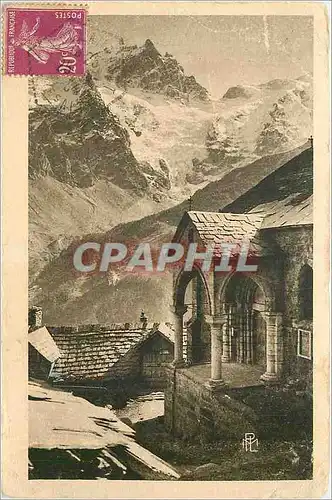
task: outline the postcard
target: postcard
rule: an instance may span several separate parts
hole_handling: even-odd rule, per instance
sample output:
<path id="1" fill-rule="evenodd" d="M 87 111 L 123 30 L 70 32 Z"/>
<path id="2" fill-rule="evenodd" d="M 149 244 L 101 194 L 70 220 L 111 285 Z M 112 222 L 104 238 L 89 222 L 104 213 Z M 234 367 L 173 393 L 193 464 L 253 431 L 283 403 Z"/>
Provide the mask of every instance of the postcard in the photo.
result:
<path id="1" fill-rule="evenodd" d="M 2 238 L 3 494 L 12 498 L 320 498 L 328 494 L 330 425 L 329 302 L 329 62 L 328 12 L 323 2 L 49 2 L 11 2 L 3 5 L 2 102 Z"/>

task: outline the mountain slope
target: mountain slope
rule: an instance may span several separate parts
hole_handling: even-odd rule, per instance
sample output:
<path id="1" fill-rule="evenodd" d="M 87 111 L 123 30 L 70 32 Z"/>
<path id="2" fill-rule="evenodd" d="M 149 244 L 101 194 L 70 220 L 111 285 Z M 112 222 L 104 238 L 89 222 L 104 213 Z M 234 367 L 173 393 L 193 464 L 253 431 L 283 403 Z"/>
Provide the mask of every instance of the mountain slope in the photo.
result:
<path id="1" fill-rule="evenodd" d="M 165 201 L 170 187 L 168 164 L 159 164 L 159 168 L 153 168 L 148 161 L 138 161 L 132 151 L 129 132 L 104 102 L 92 79 L 89 77 L 66 83 L 73 95 L 70 105 L 52 104 L 32 107 L 29 117 L 29 248 L 30 274 L 32 277 L 67 244 L 76 236 L 81 236 L 90 231 L 107 230 L 114 225 L 155 211 L 170 204 Z"/>
<path id="2" fill-rule="evenodd" d="M 66 184 L 48 175 L 29 181 L 29 277 L 30 281 L 50 262 L 60 254 L 63 249 L 67 248 L 74 239 L 93 232 L 105 232 L 114 226 L 158 211 L 164 203 L 157 202 L 146 196 L 140 196 L 131 191 L 125 190 L 106 180 L 98 180 L 92 187 L 82 188 Z"/>
<path id="3" fill-rule="evenodd" d="M 259 159 L 265 148 L 271 154 L 288 148 L 282 137 L 293 137 L 292 144 L 298 145 L 311 130 L 310 105 L 311 76 L 296 81 L 273 81 L 257 87 L 238 87 L 230 89 L 220 102 L 193 106 L 136 88 L 128 92 L 96 80 L 77 78 L 35 80 L 34 85 L 40 104 L 32 107 L 30 115 L 30 161 L 29 165 L 30 185 L 30 270 L 34 276 L 49 259 L 57 255 L 56 250 L 75 237 L 91 231 L 107 230 L 120 222 L 125 222 L 174 206 L 211 181 L 222 178 L 235 167 L 241 173 L 241 166 Z M 287 98 L 284 105 L 288 118 L 283 118 L 276 103 L 286 95 L 294 96 L 297 91 L 302 92 L 301 104 L 291 96 Z M 296 138 L 290 132 L 292 115 L 301 129 Z M 57 210 L 53 211 L 50 201 L 58 196 Z M 255 107 L 252 100 L 259 96 L 259 104 Z M 276 135 L 277 122 L 282 134 Z M 303 108 L 304 116 L 295 112 Z M 53 220 L 53 225 L 48 225 L 47 220 Z M 68 211 L 73 215 L 69 222 Z"/>

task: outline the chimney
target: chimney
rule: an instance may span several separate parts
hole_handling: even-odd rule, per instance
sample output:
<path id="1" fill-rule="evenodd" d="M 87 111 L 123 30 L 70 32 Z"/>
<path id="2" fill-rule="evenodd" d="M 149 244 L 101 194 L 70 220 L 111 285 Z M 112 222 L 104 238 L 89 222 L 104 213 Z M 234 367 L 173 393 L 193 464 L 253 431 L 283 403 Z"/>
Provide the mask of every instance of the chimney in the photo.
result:
<path id="1" fill-rule="evenodd" d="M 142 325 L 142 329 L 145 329 L 147 325 L 148 320 L 146 316 L 145 315 L 144 311 L 142 309 L 140 316 L 140 321 Z"/>
<path id="2" fill-rule="evenodd" d="M 29 328 L 31 328 L 36 329 L 41 327 L 43 323 L 42 318 L 42 308 L 40 307 L 35 306 L 29 309 L 28 318 L 28 324 Z"/>

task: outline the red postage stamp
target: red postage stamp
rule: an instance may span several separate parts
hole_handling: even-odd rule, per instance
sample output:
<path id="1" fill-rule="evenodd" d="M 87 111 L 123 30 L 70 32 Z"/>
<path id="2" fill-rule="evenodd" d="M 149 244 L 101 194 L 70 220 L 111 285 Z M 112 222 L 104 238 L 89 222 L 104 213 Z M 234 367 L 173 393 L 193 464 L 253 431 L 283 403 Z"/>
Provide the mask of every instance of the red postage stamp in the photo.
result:
<path id="1" fill-rule="evenodd" d="M 5 11 L 5 75 L 62 75 L 72 76 L 85 74 L 86 66 L 86 10 L 73 8 L 45 9 L 20 8 L 8 7 Z"/>

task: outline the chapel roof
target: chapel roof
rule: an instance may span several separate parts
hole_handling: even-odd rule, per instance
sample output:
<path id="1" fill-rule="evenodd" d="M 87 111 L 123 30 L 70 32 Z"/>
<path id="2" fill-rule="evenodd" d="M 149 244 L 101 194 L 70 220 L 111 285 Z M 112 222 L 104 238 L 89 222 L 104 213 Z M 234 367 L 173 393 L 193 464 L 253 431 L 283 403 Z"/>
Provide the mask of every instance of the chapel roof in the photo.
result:
<path id="1" fill-rule="evenodd" d="M 272 202 L 259 205 L 251 210 L 248 214 L 264 214 L 265 216 L 260 229 L 277 228 L 304 225 L 313 225 L 313 195 L 301 200 L 301 192 L 297 195 L 288 197 L 283 200 L 272 201 Z"/>
<path id="2" fill-rule="evenodd" d="M 199 235 L 204 245 L 211 243 L 234 243 L 240 245 L 245 241 L 250 243 L 250 251 L 258 255 L 269 253 L 267 245 L 259 234 L 260 230 L 264 229 L 311 225 L 313 221 L 313 148 L 309 147 L 270 174 L 260 182 L 238 198 L 233 202 L 227 205 L 218 212 L 192 211 L 186 212 L 183 216 L 174 235 L 173 241 L 179 242 L 188 224 L 192 223 Z"/>
<path id="3" fill-rule="evenodd" d="M 174 236 L 173 241 L 180 241 L 184 230 L 190 221 L 197 231 L 201 240 L 204 245 L 212 244 L 216 245 L 224 243 L 236 245 L 232 253 L 238 253 L 240 245 L 247 242 L 250 246 L 250 252 L 257 254 L 261 254 L 267 252 L 267 247 L 257 236 L 262 224 L 264 218 L 264 214 L 242 214 L 198 211 L 190 211 L 185 213 Z M 217 255 L 218 250 L 214 251 Z"/>
<path id="4" fill-rule="evenodd" d="M 313 148 L 308 148 L 266 177 L 260 182 L 230 204 L 221 209 L 221 213 L 252 214 L 263 215 L 264 219 L 260 228 L 263 229 L 296 226 L 301 225 L 312 225 L 313 221 Z"/>

